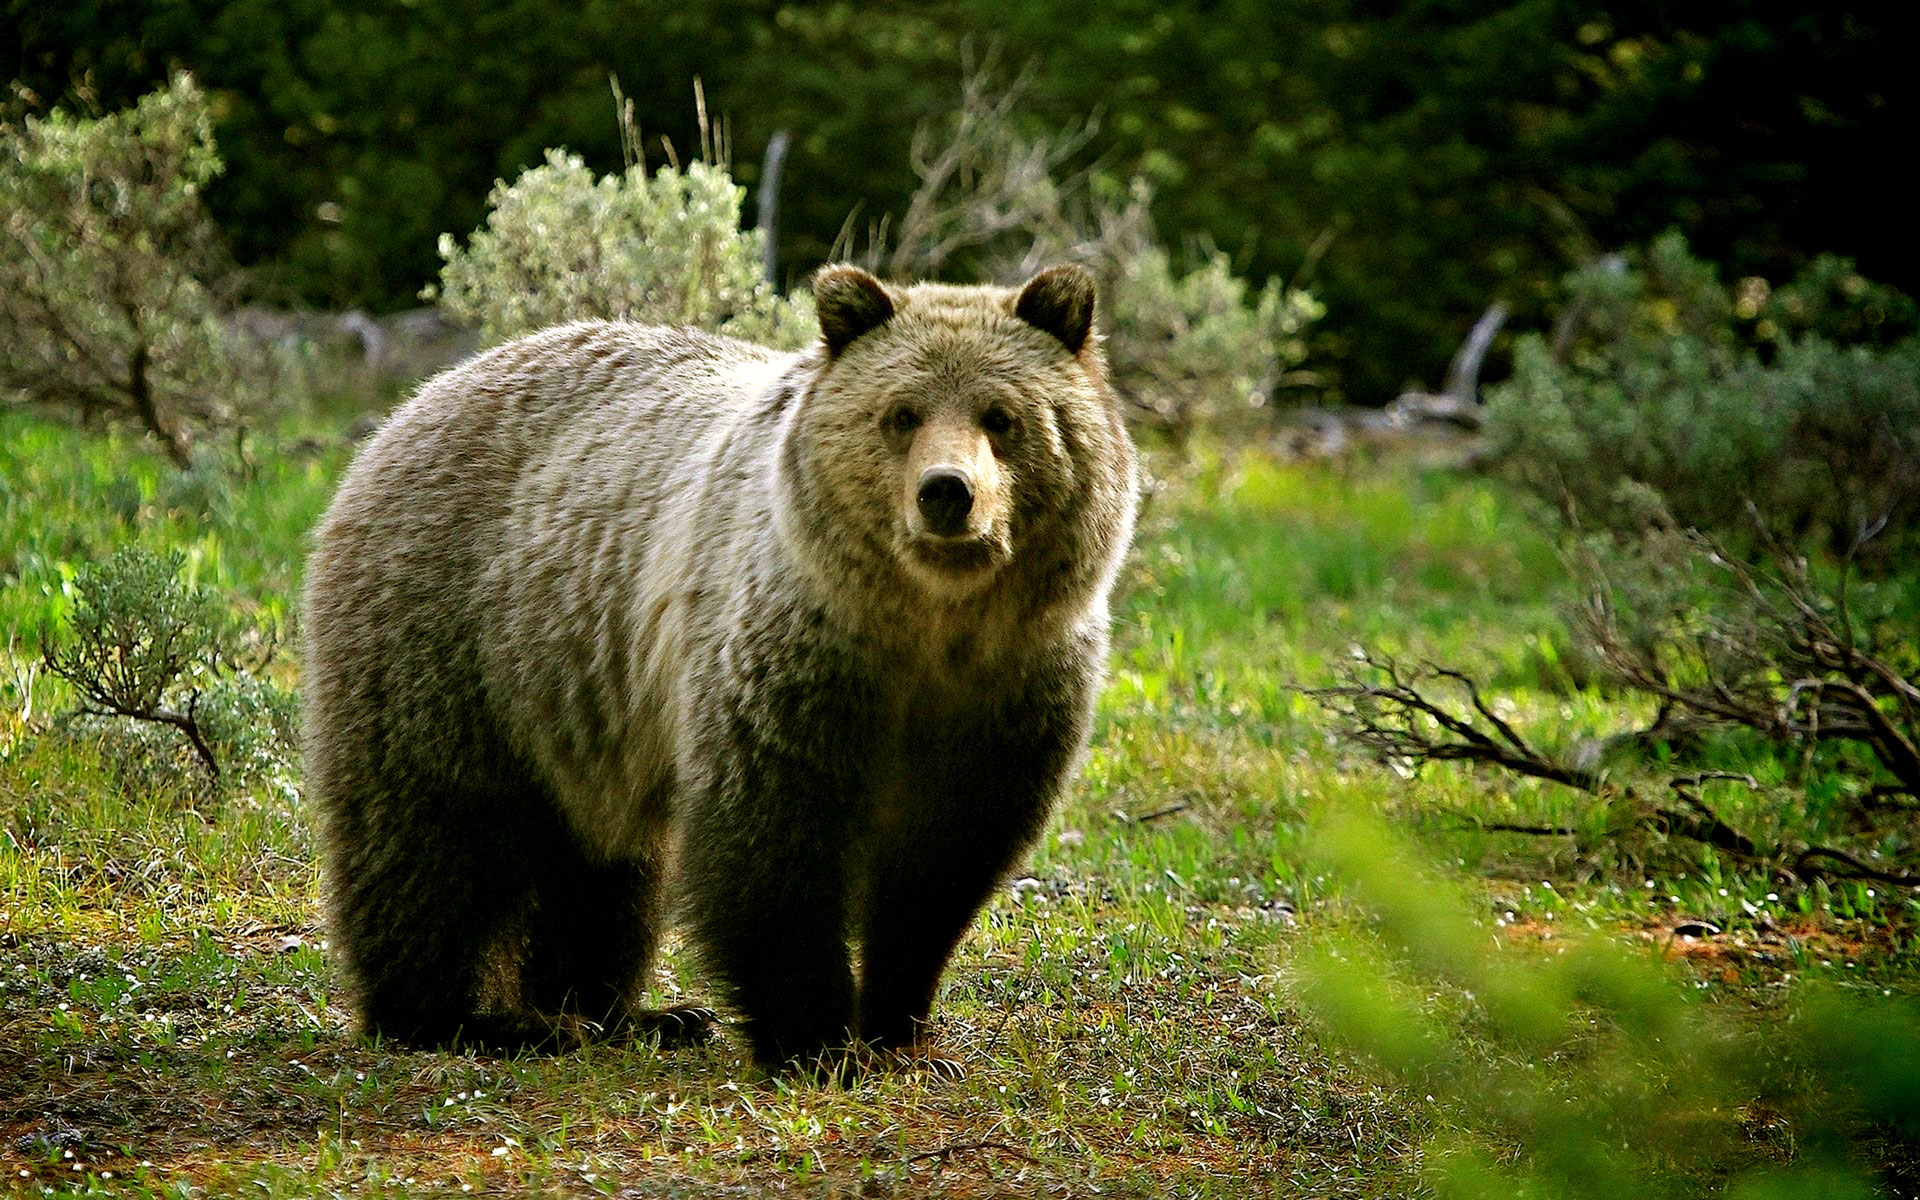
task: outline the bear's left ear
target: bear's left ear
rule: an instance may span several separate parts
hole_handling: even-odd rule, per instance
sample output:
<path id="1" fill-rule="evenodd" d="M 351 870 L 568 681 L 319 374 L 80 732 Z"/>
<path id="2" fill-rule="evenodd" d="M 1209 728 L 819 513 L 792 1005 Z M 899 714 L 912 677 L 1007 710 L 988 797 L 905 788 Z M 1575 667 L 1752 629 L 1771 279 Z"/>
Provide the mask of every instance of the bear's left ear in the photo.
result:
<path id="1" fill-rule="evenodd" d="M 895 305 L 885 287 L 866 270 L 847 264 L 833 264 L 821 268 L 814 276 L 813 283 L 817 314 L 825 344 L 830 354 L 836 356 L 852 341 L 882 324 L 894 315 Z"/>
<path id="2" fill-rule="evenodd" d="M 1095 282 L 1090 272 L 1078 265 L 1062 265 L 1043 270 L 1025 285 L 1014 305 L 1014 315 L 1058 338 L 1070 353 L 1078 353 L 1091 333 L 1095 304 Z"/>

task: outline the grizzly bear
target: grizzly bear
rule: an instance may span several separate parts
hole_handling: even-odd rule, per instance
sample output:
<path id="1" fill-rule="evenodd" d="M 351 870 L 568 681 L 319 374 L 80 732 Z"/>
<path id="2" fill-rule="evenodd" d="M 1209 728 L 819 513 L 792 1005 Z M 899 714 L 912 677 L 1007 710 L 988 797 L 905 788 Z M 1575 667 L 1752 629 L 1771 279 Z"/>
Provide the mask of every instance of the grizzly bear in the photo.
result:
<path id="1" fill-rule="evenodd" d="M 565 1046 L 627 1029 L 698 1038 L 712 1013 L 638 1007 L 669 893 L 761 1067 L 850 1062 L 849 1046 L 919 1056 L 942 970 L 978 908 L 1041 829 L 1084 744 L 1108 645 L 1108 596 L 1131 533 L 1136 497 L 1134 454 L 1093 333 L 1094 285 L 1079 267 L 1045 270 L 1020 289 L 883 284 L 859 268 L 832 265 L 814 280 L 822 339 L 793 355 L 691 330 L 599 322 L 562 325 L 506 344 L 432 379 L 382 426 L 349 470 L 316 536 L 304 608 L 307 789 L 322 830 L 331 930 L 365 1029 L 416 1045 Z"/>

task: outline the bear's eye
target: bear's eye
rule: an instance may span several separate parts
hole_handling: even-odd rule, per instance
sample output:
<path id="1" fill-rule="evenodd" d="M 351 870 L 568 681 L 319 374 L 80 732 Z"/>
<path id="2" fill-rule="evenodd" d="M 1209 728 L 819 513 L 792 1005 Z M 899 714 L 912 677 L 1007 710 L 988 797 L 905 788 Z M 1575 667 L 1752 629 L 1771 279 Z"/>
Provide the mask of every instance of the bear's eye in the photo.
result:
<path id="1" fill-rule="evenodd" d="M 999 436 L 1007 434 L 1014 428 L 1015 419 L 1011 412 L 1004 408 L 994 407 L 986 411 L 980 419 L 980 426 L 988 435 Z"/>
<path id="2" fill-rule="evenodd" d="M 902 405 L 890 411 L 885 419 L 886 429 L 897 434 L 910 434 L 919 428 L 922 423 L 921 415 L 909 407 Z"/>

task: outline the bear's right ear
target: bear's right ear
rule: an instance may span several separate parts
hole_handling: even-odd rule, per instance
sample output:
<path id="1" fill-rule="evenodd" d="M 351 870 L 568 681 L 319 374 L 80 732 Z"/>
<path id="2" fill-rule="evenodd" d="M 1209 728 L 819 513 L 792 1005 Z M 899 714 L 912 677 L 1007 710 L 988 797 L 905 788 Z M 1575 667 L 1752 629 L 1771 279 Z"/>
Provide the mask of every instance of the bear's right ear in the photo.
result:
<path id="1" fill-rule="evenodd" d="M 836 356 L 852 341 L 882 324 L 895 314 L 893 300 L 885 288 L 874 276 L 858 267 L 845 264 L 823 266 L 814 276 L 813 283 L 817 314 L 824 342 L 830 354 Z"/>

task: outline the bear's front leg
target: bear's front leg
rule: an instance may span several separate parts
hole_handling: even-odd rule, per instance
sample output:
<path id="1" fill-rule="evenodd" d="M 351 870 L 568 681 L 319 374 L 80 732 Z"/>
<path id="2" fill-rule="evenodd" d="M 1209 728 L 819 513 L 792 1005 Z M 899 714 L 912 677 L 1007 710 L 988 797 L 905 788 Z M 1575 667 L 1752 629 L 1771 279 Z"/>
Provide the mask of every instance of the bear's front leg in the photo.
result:
<path id="1" fill-rule="evenodd" d="M 851 1042 L 855 1020 L 855 989 L 848 945 L 849 921 L 845 856 L 866 756 L 845 710 L 859 690 L 798 669 L 733 679 L 707 690 L 695 716 L 693 758 L 682 766 L 684 816 L 683 873 L 689 920 L 709 968 L 735 1008 L 758 1065 L 770 1071 L 827 1064 Z"/>
<path id="2" fill-rule="evenodd" d="M 810 1066 L 848 1043 L 854 1018 L 854 984 L 845 937 L 846 916 L 832 848 L 806 838 L 781 844 L 745 822 L 727 830 L 704 823 L 695 850 L 690 842 L 687 866 L 694 908 L 692 923 L 709 965 L 735 1008 L 757 1064 L 770 1071 Z"/>
<path id="3" fill-rule="evenodd" d="M 890 839 L 879 848 L 871 868 L 869 908 L 862 929 L 863 953 L 859 1033 L 862 1041 L 876 1050 L 914 1053 L 926 1050 L 924 1033 L 945 966 L 995 882 L 1025 843 L 1006 837 L 985 845 L 977 838 L 931 836 L 925 839 Z"/>
<path id="4" fill-rule="evenodd" d="M 896 814 L 874 840 L 866 866 L 868 884 L 860 928 L 863 951 L 859 1035 L 876 1049 L 924 1053 L 924 1034 L 945 966 L 980 907 L 1041 831 L 1069 773 L 1088 718 L 1092 673 L 1041 663 L 1016 692 L 962 720 L 945 713 L 907 730 L 902 752 L 907 768 Z"/>

